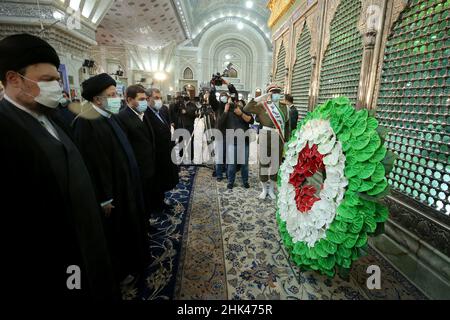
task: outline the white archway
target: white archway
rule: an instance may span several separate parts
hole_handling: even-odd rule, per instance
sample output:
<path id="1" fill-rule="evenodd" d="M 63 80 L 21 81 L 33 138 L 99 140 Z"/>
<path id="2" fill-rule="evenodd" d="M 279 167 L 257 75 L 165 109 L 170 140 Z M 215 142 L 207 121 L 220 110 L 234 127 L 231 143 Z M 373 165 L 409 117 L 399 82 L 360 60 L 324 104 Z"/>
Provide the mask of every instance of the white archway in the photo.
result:
<path id="1" fill-rule="evenodd" d="M 267 83 L 272 61 L 271 58 L 272 53 L 268 51 L 265 39 L 249 25 L 245 25 L 245 32 L 238 32 L 235 21 L 224 21 L 209 28 L 202 36 L 199 42 L 198 63 L 199 68 L 198 72 L 202 75 L 203 81 L 209 80 L 212 74 L 218 71 L 224 70 L 216 70 L 218 63 L 217 55 L 227 51 L 227 47 L 236 48 L 236 52 L 246 59 L 245 64 L 245 73 L 249 75 L 245 80 L 245 85 L 247 90 L 252 91 L 257 87 L 264 87 Z M 239 77 L 241 78 L 243 69 Z M 242 64 L 244 67 L 244 60 Z"/>

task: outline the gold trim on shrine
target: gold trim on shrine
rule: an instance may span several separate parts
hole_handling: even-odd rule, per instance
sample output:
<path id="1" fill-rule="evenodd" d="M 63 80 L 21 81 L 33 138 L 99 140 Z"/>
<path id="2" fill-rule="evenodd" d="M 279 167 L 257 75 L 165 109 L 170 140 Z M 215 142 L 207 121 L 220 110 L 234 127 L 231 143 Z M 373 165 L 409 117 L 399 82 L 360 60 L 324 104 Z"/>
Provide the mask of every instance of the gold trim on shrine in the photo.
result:
<path id="1" fill-rule="evenodd" d="M 295 0 L 269 0 L 267 7 L 271 12 L 271 16 L 269 18 L 268 22 L 268 26 L 271 27 L 285 14 L 290 7 L 294 4 Z"/>

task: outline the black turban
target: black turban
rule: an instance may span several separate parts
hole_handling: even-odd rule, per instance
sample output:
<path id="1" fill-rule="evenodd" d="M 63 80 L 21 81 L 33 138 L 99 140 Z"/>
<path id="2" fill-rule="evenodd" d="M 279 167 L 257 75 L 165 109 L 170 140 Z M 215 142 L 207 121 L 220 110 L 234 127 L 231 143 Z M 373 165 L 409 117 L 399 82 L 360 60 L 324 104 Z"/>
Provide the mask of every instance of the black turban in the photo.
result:
<path id="1" fill-rule="evenodd" d="M 111 86 L 116 86 L 116 82 L 109 74 L 103 73 L 92 77 L 86 80 L 82 84 L 82 97 L 88 101 L 92 101 L 95 96 L 96 96 L 106 89 Z"/>
<path id="2" fill-rule="evenodd" d="M 16 34 L 5 38 L 0 41 L 0 80 L 5 80 L 5 76 L 8 71 L 17 71 L 30 65 L 41 63 L 50 63 L 59 68 L 60 62 L 58 55 L 54 48 L 44 40 L 38 37 L 28 34 Z"/>

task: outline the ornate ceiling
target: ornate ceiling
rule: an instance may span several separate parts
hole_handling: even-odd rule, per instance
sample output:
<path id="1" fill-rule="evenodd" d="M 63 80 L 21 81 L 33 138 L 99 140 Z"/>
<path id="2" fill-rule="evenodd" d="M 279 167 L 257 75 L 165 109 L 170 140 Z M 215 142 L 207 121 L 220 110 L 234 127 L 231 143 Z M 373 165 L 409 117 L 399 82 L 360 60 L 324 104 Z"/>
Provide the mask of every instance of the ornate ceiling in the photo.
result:
<path id="1" fill-rule="evenodd" d="M 193 39 L 204 32 L 208 28 L 222 21 L 232 20 L 236 21 L 236 25 L 242 23 L 241 28 L 250 27 L 256 29 L 270 41 L 270 31 L 267 25 L 267 21 L 269 17 L 270 13 L 266 6 L 268 0 L 254 0 L 252 1 L 242 0 L 176 0 L 177 8 L 181 7 L 185 14 L 189 30 Z M 239 30 L 224 30 L 224 32 L 235 32 Z"/>
<path id="2" fill-rule="evenodd" d="M 135 46 L 150 48 L 154 50 L 160 49 L 173 42 L 178 43 L 185 41 L 187 37 L 181 21 L 179 18 L 179 14 L 171 0 L 114 0 L 106 13 L 97 30 L 97 42 L 102 45 Z"/>
<path id="3" fill-rule="evenodd" d="M 242 0 L 118 0 L 102 0 L 103 5 L 110 1 L 108 8 L 97 30 L 97 42 L 102 45 L 125 46 L 129 45 L 150 48 L 154 50 L 163 48 L 172 42 L 178 44 L 187 41 L 198 42 L 205 30 L 218 23 L 225 21 L 234 21 L 237 28 L 230 30 L 224 30 L 224 32 L 237 32 L 245 28 L 252 28 L 261 34 L 270 44 L 270 31 L 267 25 L 267 21 L 270 13 L 266 6 L 267 0 L 256 0 L 250 1 Z M 67 2 L 72 1 L 84 3 L 85 8 L 90 1 L 89 7 L 95 7 L 98 0 L 63 0 Z"/>

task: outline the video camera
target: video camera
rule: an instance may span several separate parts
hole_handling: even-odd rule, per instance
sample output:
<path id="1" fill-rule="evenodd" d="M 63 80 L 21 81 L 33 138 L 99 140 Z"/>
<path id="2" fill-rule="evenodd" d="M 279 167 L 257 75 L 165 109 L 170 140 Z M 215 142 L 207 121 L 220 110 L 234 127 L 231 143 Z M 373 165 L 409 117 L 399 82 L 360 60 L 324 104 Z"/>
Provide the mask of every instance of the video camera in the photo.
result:
<path id="1" fill-rule="evenodd" d="M 230 96 L 232 101 L 229 103 L 230 107 L 230 111 L 234 112 L 234 110 L 236 107 L 235 100 L 236 102 L 236 97 L 235 93 L 231 93 Z"/>
<path id="2" fill-rule="evenodd" d="M 216 86 L 222 86 L 223 84 L 223 78 L 222 80 L 223 75 L 221 75 L 218 71 L 217 73 L 212 75 L 212 78 L 211 82 Z"/>

